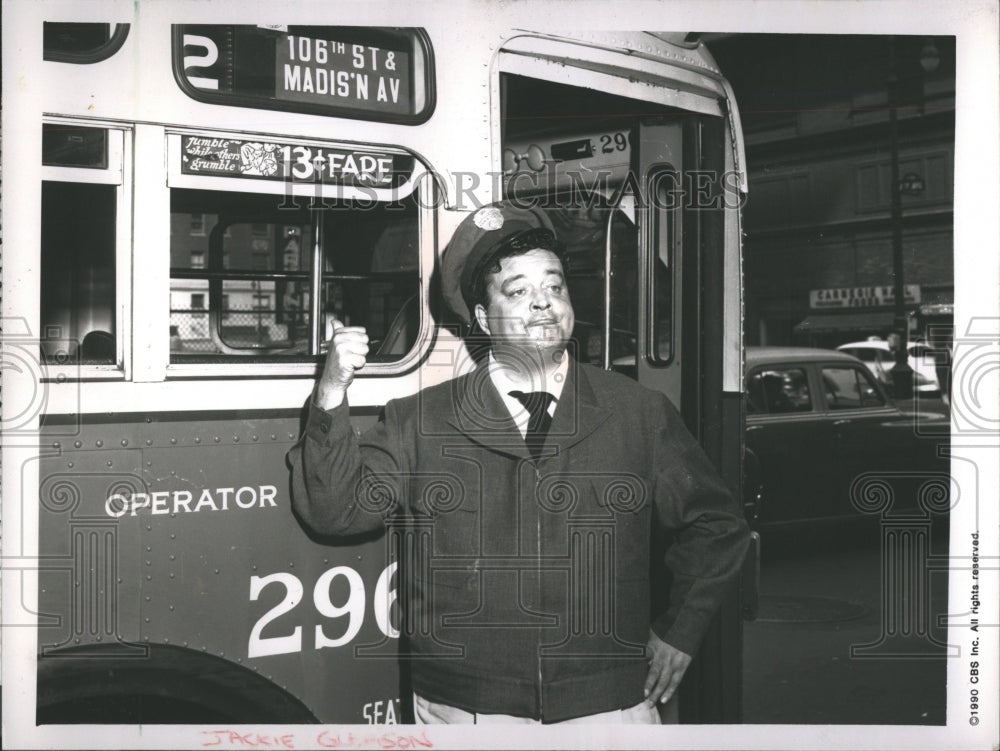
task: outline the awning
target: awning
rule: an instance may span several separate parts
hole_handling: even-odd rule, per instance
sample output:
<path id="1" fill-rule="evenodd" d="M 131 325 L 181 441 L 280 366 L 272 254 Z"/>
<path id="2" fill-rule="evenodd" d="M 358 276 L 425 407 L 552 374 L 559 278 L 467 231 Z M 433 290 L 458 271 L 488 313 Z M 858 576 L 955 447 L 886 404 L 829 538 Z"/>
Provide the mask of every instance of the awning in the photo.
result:
<path id="1" fill-rule="evenodd" d="M 894 321 L 894 313 L 890 311 L 873 312 L 829 313 L 809 315 L 794 327 L 794 332 L 803 334 L 855 331 L 873 333 L 884 333 L 892 330 Z"/>

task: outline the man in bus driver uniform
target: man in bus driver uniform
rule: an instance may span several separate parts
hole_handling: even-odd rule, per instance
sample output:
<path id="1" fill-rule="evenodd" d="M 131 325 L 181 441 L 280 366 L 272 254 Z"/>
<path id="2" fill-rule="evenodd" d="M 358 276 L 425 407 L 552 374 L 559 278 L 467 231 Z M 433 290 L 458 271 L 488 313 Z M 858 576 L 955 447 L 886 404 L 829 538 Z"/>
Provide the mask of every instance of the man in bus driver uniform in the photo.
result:
<path id="1" fill-rule="evenodd" d="M 400 559 L 403 627 L 411 663 L 415 718 L 423 723 L 564 722 L 657 723 L 656 705 L 673 695 L 744 556 L 749 532 L 733 498 L 667 398 L 625 377 L 580 363 L 566 350 L 575 321 L 558 241 L 543 214 L 498 203 L 471 214 L 460 225 L 442 259 L 442 289 L 450 307 L 489 336 L 489 354 L 474 371 L 386 405 L 379 423 L 358 439 L 350 426 L 346 394 L 356 372 L 366 364 L 367 336 L 363 327 L 337 327 L 311 403 L 304 436 L 291 453 L 293 505 L 304 522 L 318 533 L 343 537 L 397 525 L 430 534 L 430 543 L 407 546 Z M 651 615 L 649 583 L 650 535 L 654 523 L 673 537 L 665 559 L 673 575 L 667 611 Z"/>

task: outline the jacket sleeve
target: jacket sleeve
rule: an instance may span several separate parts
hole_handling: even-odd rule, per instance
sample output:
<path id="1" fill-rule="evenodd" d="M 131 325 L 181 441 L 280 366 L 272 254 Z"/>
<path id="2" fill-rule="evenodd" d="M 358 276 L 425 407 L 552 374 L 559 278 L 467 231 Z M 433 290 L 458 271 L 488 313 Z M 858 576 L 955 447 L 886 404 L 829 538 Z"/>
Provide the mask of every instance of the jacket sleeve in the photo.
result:
<path id="1" fill-rule="evenodd" d="M 343 537 L 380 530 L 402 497 L 403 450 L 398 439 L 399 433 L 393 402 L 389 402 L 379 422 L 359 439 L 349 422 L 349 410 L 346 398 L 341 405 L 330 411 L 323 410 L 310 401 L 304 433 L 289 452 L 287 458 L 291 471 L 292 507 L 306 525 L 319 534 Z"/>
<path id="2" fill-rule="evenodd" d="M 689 655 L 694 654 L 731 584 L 738 576 L 749 542 L 748 526 L 736 501 L 701 447 L 687 429 L 677 411 L 664 396 L 658 395 L 662 407 L 656 412 L 663 417 L 654 431 L 654 459 L 656 469 L 654 495 L 659 521 L 674 538 L 665 555 L 665 562 L 673 575 L 667 611 L 653 619 L 652 628 L 660 638 Z"/>

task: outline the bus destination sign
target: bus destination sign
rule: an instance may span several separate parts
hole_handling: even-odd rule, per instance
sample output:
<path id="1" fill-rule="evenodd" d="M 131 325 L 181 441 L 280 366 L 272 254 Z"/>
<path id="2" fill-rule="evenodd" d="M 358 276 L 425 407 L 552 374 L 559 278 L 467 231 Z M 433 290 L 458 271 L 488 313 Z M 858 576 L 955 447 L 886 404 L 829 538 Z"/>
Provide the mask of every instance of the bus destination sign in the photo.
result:
<path id="1" fill-rule="evenodd" d="M 407 52 L 385 49 L 377 46 L 288 34 L 279 39 L 276 47 L 275 98 L 287 101 L 326 103 L 337 102 L 349 107 L 392 113 L 410 113 L 411 97 L 408 75 L 409 65 Z"/>
<path id="2" fill-rule="evenodd" d="M 367 27 L 278 25 L 269 26 L 197 24 L 173 26 L 173 71 L 178 84 L 191 98 L 210 103 L 406 124 L 422 123 L 430 116 L 434 100 L 432 51 L 426 33 L 419 29 Z"/>
<path id="3" fill-rule="evenodd" d="M 181 140 L 181 170 L 183 174 L 210 175 L 278 181 L 287 181 L 378 188 L 393 187 L 403 183 L 412 172 L 413 160 L 410 156 L 361 150 L 352 150 L 306 145 L 231 138 L 184 135 Z"/>

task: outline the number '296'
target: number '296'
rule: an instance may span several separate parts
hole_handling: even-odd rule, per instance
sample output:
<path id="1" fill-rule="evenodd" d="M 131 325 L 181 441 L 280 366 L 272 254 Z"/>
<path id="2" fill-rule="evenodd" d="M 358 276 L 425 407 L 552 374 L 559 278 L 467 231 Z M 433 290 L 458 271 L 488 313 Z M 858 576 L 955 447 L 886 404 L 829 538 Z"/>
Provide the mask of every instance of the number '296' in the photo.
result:
<path id="1" fill-rule="evenodd" d="M 317 580 L 313 589 L 313 605 L 320 614 L 330 619 L 348 618 L 346 628 L 338 636 L 330 637 L 322 624 L 316 624 L 314 634 L 315 649 L 342 646 L 351 642 L 358 634 L 363 624 L 367 600 L 364 582 L 360 574 L 350 566 L 336 566 L 323 573 Z M 258 619 L 251 631 L 248 646 L 248 657 L 253 658 L 302 651 L 303 628 L 297 625 L 289 635 L 262 637 L 264 628 L 283 615 L 295 609 L 303 600 L 304 588 L 300 579 L 291 573 L 279 572 L 262 577 L 254 575 L 250 581 L 250 601 L 256 601 L 265 588 L 271 585 L 284 586 L 285 596 L 279 603 Z M 393 562 L 382 571 L 377 581 L 372 598 L 374 616 L 379 629 L 389 638 L 399 638 L 399 632 L 390 622 L 391 608 L 397 597 L 395 586 L 389 588 L 398 563 Z M 348 596 L 342 604 L 332 603 L 331 592 L 333 581 L 342 576 L 348 585 Z"/>

